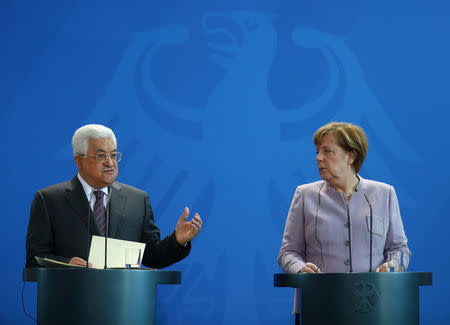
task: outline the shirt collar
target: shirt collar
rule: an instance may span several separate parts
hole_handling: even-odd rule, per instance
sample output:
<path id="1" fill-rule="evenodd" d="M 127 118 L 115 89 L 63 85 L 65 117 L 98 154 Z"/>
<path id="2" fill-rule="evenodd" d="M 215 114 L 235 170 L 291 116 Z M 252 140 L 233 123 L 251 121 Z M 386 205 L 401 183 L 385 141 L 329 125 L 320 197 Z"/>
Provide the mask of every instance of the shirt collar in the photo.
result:
<path id="1" fill-rule="evenodd" d="M 99 190 L 103 191 L 106 196 L 108 196 L 108 187 L 100 188 L 101 189 L 96 189 L 91 186 L 83 179 L 79 173 L 78 172 L 77 176 L 82 186 L 89 201 L 90 201 L 90 198 L 93 193 L 94 190 Z"/>

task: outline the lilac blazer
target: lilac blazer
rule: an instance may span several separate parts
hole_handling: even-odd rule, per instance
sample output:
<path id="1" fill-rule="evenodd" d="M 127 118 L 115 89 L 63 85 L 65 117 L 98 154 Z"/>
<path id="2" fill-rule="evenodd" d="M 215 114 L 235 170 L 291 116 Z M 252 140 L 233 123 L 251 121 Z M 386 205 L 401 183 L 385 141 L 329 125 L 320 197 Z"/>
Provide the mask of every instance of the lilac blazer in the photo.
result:
<path id="1" fill-rule="evenodd" d="M 347 212 L 345 200 L 340 192 L 336 192 L 333 186 L 322 180 L 317 182 L 303 185 L 297 188 L 288 215 L 281 247 L 278 257 L 278 262 L 284 271 L 290 273 L 298 273 L 306 262 L 311 262 L 320 267 L 323 272 L 350 272 L 348 239 Z M 351 223 L 351 248 L 353 272 L 368 272 L 370 261 L 370 209 L 365 194 L 372 206 L 373 220 L 373 244 L 372 267 L 373 272 L 387 260 L 387 251 L 402 250 L 406 258 L 406 268 L 411 254 L 408 247 L 399 208 L 397 197 L 394 188 L 387 184 L 364 179 L 358 175 L 361 180 L 348 203 Z"/>
<path id="2" fill-rule="evenodd" d="M 347 206 L 341 192 L 336 192 L 334 187 L 322 180 L 314 183 L 302 185 L 297 188 L 288 214 L 281 247 L 278 257 L 278 262 L 285 273 L 298 273 L 307 262 L 311 262 L 318 266 L 323 272 L 350 272 L 349 253 L 349 240 L 347 224 Z M 364 179 L 358 175 L 360 182 L 348 203 L 350 219 L 352 266 L 354 272 L 368 272 L 370 261 L 370 209 L 365 194 L 372 206 L 373 224 L 373 239 L 372 270 L 374 271 L 387 260 L 387 252 L 395 250 L 402 250 L 406 259 L 405 264 L 407 268 L 411 253 L 408 247 L 399 208 L 397 197 L 393 187 L 384 183 Z M 294 312 L 298 312 L 298 304 L 294 303 Z"/>

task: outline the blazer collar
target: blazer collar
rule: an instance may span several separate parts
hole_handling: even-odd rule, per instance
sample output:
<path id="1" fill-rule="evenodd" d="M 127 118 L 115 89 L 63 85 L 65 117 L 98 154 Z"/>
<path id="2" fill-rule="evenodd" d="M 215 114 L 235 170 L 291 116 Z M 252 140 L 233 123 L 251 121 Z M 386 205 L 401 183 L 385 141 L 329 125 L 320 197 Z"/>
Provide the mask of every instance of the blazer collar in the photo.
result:
<path id="1" fill-rule="evenodd" d="M 90 206 L 84 190 L 76 174 L 75 176 L 67 185 L 65 189 L 65 197 L 72 209 L 85 225 L 87 228 L 89 215 L 90 215 L 90 233 L 98 235 L 99 233 L 96 223 L 92 214 L 92 210 Z"/>
<path id="2" fill-rule="evenodd" d="M 94 235 L 99 235 L 99 232 L 93 216 L 93 212 L 89 205 L 89 203 L 84 190 L 76 174 L 75 177 L 69 182 L 65 188 L 66 192 L 65 196 L 71 207 L 86 226 L 87 228 L 89 213 L 91 216 L 90 229 L 90 233 Z M 120 226 L 124 221 L 124 211 L 126 206 L 127 196 L 123 193 L 121 184 L 115 182 L 109 186 L 109 193 L 110 197 L 109 208 L 109 214 L 110 218 L 109 223 L 109 237 L 116 237 L 120 230 Z"/>
<path id="3" fill-rule="evenodd" d="M 122 184 L 114 182 L 116 183 L 111 184 L 109 188 L 110 193 L 109 212 L 110 219 L 109 230 L 109 236 L 111 237 L 118 238 L 120 233 L 121 225 L 126 222 L 125 217 L 125 210 L 127 199 L 126 195 L 122 189 Z"/>

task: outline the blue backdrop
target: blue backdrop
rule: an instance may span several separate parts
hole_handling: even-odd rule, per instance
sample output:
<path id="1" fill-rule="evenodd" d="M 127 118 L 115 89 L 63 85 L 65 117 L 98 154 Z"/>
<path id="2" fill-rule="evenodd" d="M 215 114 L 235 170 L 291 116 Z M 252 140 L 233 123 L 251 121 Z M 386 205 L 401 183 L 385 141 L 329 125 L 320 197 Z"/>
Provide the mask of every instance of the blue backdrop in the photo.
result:
<path id="1" fill-rule="evenodd" d="M 355 122 L 366 130 L 369 140 L 369 153 L 360 175 L 392 184 L 396 188 L 412 255 L 410 271 L 433 271 L 433 287 L 421 288 L 421 324 L 450 323 L 448 304 L 449 281 L 445 270 L 449 268 L 448 239 L 449 174 L 448 169 L 450 54 L 450 5 L 448 1 L 358 0 L 330 1 L 178 1 L 2 1 L 0 5 L 0 28 L 1 52 L 0 105 L 3 183 L 2 190 L 3 221 L 0 239 L 2 250 L 0 324 L 32 324 L 22 313 L 21 300 L 22 281 L 21 273 L 25 260 L 25 239 L 31 201 L 37 189 L 72 178 L 76 171 L 70 143 L 74 130 L 85 123 L 104 123 L 116 132 L 119 150 L 123 153 L 118 180 L 148 191 L 163 236 L 171 233 L 185 205 L 200 213 L 205 225 L 188 258 L 170 268 L 183 271 L 183 286 L 161 286 L 158 292 L 158 324 L 290 324 L 293 290 L 273 287 L 273 274 L 281 271 L 276 261 L 289 205 L 297 185 L 318 180 L 312 134 L 320 126 L 332 120 Z M 23 301 L 29 314 L 36 315 L 36 286 L 26 284 Z"/>

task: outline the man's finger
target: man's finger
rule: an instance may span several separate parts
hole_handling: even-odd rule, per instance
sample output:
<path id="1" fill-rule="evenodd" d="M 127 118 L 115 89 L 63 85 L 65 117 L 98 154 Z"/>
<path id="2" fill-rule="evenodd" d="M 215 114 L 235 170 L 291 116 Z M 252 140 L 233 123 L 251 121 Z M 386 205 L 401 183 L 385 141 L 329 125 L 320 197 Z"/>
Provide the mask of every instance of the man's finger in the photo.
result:
<path id="1" fill-rule="evenodd" d="M 193 220 L 195 220 L 199 222 L 201 226 L 202 223 L 202 220 L 198 213 L 197 212 L 194 216 Z"/>
<path id="2" fill-rule="evenodd" d="M 183 212 L 180 218 L 180 220 L 182 220 L 186 221 L 189 215 L 189 208 L 187 207 L 185 207 Z"/>
<path id="3" fill-rule="evenodd" d="M 78 257 L 74 257 L 69 261 L 69 265 L 70 264 L 81 266 L 85 266 L 87 262 L 82 259 Z"/>
<path id="4" fill-rule="evenodd" d="M 191 224 L 196 226 L 200 231 L 201 228 L 201 222 L 197 220 L 193 219 L 191 220 Z"/>
<path id="5" fill-rule="evenodd" d="M 197 232 L 197 234 L 200 230 L 200 228 L 194 224 L 192 222 L 191 225 L 192 229 L 191 227 L 192 232 Z"/>

